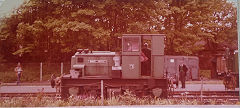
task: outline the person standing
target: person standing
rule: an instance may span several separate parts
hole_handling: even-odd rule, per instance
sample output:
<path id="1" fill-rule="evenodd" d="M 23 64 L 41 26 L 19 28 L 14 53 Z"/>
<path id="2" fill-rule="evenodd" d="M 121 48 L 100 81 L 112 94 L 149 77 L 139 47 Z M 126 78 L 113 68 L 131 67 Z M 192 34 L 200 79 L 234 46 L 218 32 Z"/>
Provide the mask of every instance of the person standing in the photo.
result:
<path id="1" fill-rule="evenodd" d="M 17 77 L 17 85 L 19 85 L 21 76 L 23 70 L 20 63 L 18 63 L 16 68 L 15 66 L 15 69 L 14 69 L 16 73 Z"/>
<path id="2" fill-rule="evenodd" d="M 180 77 L 179 78 L 181 82 L 182 86 L 182 88 L 186 88 L 185 87 L 186 73 L 188 70 L 187 66 L 185 64 L 181 64 L 179 67 L 179 71 Z"/>
<path id="3" fill-rule="evenodd" d="M 150 76 L 151 74 L 151 51 L 148 47 L 148 44 L 146 43 L 144 43 L 142 50 L 142 54 L 141 55 L 145 58 L 143 62 L 142 63 L 142 75 Z"/>
<path id="4" fill-rule="evenodd" d="M 52 74 L 51 77 L 51 81 L 50 81 L 51 83 L 51 87 L 54 88 L 55 86 L 55 81 L 56 77 L 55 74 Z"/>

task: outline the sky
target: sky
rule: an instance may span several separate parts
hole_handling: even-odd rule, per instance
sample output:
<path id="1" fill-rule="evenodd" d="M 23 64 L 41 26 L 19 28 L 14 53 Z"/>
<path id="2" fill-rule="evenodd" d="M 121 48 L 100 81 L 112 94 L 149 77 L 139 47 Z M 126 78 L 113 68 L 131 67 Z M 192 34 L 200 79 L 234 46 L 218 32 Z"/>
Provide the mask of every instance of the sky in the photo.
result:
<path id="1" fill-rule="evenodd" d="M 230 2 L 234 3 L 237 8 L 237 1 L 239 0 L 227 0 Z"/>
<path id="2" fill-rule="evenodd" d="M 10 14 L 13 10 L 17 8 L 22 4 L 24 4 L 22 3 L 26 0 L 0 0 L 0 18 L 2 18 L 2 17 Z"/>

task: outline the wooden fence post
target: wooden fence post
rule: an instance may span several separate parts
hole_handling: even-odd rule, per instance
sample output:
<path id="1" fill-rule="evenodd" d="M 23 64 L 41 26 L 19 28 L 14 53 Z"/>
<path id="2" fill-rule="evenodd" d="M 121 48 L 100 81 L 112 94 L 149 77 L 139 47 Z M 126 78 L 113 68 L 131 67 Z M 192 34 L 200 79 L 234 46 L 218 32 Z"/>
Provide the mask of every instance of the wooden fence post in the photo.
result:
<path id="1" fill-rule="evenodd" d="M 104 102 L 104 96 L 103 91 L 104 85 L 103 84 L 103 80 L 101 80 L 101 101 L 103 106 Z"/>
<path id="2" fill-rule="evenodd" d="M 40 83 L 42 80 L 42 61 L 40 64 Z"/>
<path id="3" fill-rule="evenodd" d="M 61 62 L 61 76 L 63 73 L 63 62 Z"/>

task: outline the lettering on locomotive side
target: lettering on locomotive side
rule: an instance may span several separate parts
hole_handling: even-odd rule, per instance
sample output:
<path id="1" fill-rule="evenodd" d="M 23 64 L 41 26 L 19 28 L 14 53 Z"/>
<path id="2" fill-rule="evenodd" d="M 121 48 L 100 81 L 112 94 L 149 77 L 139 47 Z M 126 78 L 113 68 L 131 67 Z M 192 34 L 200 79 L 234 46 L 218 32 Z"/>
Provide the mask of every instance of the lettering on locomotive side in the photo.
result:
<path id="1" fill-rule="evenodd" d="M 88 60 L 88 63 L 107 63 L 107 60 Z"/>

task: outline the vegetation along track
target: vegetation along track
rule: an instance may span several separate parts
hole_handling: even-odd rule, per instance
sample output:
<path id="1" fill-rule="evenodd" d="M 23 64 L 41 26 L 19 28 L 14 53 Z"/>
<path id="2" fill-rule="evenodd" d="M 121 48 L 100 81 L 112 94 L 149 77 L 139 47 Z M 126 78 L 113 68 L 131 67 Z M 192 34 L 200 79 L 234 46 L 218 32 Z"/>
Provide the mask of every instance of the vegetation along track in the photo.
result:
<path id="1" fill-rule="evenodd" d="M 51 92 L 46 93 L 42 92 L 38 92 L 36 93 L 0 93 L 0 98 L 5 98 L 20 97 L 43 97 L 56 98 L 60 98 L 60 94 L 59 93 Z"/>
<path id="2" fill-rule="evenodd" d="M 239 97 L 239 91 L 201 91 L 203 92 L 199 91 L 174 91 L 174 94 L 168 98 L 181 99 L 191 99 L 208 100 L 216 100 L 223 101 L 221 100 L 234 101 L 238 101 Z"/>
<path id="3" fill-rule="evenodd" d="M 169 96 L 169 99 L 188 99 L 211 100 L 225 100 L 234 101 L 238 101 L 239 97 L 239 91 L 202 91 L 202 94 L 201 91 L 174 91 L 174 94 L 171 96 Z M 60 98 L 60 94 L 59 93 L 51 92 L 43 93 L 45 92 L 39 92 L 35 93 L 0 93 L 0 98 L 4 98 L 19 97 L 40 97 L 38 96 L 53 98 Z"/>

